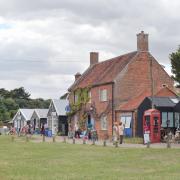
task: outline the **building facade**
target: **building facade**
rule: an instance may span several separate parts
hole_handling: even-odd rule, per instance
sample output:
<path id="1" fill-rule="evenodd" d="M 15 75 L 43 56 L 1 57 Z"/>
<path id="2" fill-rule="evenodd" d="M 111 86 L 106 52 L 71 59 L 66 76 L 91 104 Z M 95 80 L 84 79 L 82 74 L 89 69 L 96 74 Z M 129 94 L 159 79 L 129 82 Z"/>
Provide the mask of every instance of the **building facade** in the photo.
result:
<path id="1" fill-rule="evenodd" d="M 148 47 L 148 35 L 143 32 L 137 34 L 137 51 L 132 52 L 105 61 L 99 62 L 98 53 L 94 52 L 90 53 L 90 65 L 86 71 L 82 75 L 78 72 L 75 76 L 75 82 L 69 89 L 69 100 L 71 107 L 71 111 L 70 116 L 72 129 L 74 130 L 78 128 L 86 128 L 90 125 L 97 130 L 99 138 L 103 139 L 107 138 L 111 138 L 113 131 L 113 122 L 122 120 L 125 125 L 126 133 L 130 136 L 136 136 L 137 126 L 137 109 L 141 102 L 148 96 L 155 95 L 165 87 L 168 87 L 171 91 L 175 91 L 173 85 L 174 83 L 172 79 L 158 62 L 150 53 Z"/>

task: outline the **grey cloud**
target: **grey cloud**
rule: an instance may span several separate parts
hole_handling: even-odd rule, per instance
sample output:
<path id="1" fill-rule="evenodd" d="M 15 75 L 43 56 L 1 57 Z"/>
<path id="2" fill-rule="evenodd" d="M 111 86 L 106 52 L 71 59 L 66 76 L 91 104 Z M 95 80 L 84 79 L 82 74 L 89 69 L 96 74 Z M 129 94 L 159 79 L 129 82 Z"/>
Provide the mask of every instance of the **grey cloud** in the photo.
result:
<path id="1" fill-rule="evenodd" d="M 39 94 L 37 89 L 41 89 L 39 96 L 43 95 L 45 97 L 49 94 L 56 96 L 57 88 L 61 92 L 65 91 L 73 81 L 73 75 L 78 71 L 82 72 L 88 67 L 89 61 L 89 51 L 100 51 L 100 59 L 104 60 L 111 57 L 104 56 L 108 54 L 115 56 L 128 52 L 136 50 L 136 33 L 143 30 L 149 34 L 149 42 L 150 50 L 155 58 L 161 63 L 169 66 L 169 62 L 168 57 L 171 52 L 175 50 L 179 44 L 180 34 L 179 36 L 180 26 L 179 24 L 180 16 L 176 11 L 180 5 L 179 1 L 170 2 L 162 0 L 158 1 L 136 0 L 128 0 L 124 1 L 116 0 L 75 0 L 38 0 L 34 1 L 20 0 L 0 0 L 0 24 L 2 17 L 4 25 L 8 24 L 9 28 L 16 29 L 16 23 L 21 24 L 14 33 L 21 32 L 25 29 L 33 37 L 27 37 L 23 36 L 22 39 L 14 37 L 11 38 L 12 34 L 9 34 L 10 38 L 7 37 L 0 39 L 0 78 L 4 80 L 15 79 L 21 84 L 21 82 L 26 85 L 23 79 L 27 79 L 37 75 L 45 76 L 53 74 L 58 75 L 58 74 L 71 75 L 71 79 L 64 78 L 64 83 L 57 87 L 55 84 L 51 85 L 51 80 L 47 80 L 47 87 L 43 89 L 42 80 L 39 85 L 28 84 L 27 88 L 31 90 L 35 97 Z M 4 35 L 5 29 L 0 29 L 0 37 Z M 101 58 L 101 53 L 103 54 L 103 58 Z M 43 37 L 35 37 L 39 35 Z"/>

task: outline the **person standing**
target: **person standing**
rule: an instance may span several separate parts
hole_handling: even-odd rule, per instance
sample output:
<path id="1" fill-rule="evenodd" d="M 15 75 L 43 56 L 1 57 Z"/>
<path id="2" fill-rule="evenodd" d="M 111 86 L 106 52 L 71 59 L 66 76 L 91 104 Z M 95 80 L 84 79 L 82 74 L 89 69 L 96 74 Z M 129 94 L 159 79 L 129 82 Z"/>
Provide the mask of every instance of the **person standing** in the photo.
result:
<path id="1" fill-rule="evenodd" d="M 121 143 L 122 145 L 124 133 L 124 126 L 120 120 L 118 128 L 119 132 L 120 145 Z"/>
<path id="2" fill-rule="evenodd" d="M 118 141 L 119 136 L 118 123 L 119 122 L 115 122 L 113 128 L 113 139 L 114 143 Z"/>

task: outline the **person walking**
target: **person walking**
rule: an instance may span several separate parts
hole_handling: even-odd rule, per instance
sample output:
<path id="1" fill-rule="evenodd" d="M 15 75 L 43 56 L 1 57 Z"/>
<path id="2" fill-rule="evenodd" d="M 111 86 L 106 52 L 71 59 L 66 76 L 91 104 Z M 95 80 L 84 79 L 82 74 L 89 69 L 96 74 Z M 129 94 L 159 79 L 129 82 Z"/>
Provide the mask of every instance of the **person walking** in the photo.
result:
<path id="1" fill-rule="evenodd" d="M 118 128 L 119 132 L 120 145 L 121 144 L 123 143 L 124 130 L 124 126 L 120 120 Z"/>

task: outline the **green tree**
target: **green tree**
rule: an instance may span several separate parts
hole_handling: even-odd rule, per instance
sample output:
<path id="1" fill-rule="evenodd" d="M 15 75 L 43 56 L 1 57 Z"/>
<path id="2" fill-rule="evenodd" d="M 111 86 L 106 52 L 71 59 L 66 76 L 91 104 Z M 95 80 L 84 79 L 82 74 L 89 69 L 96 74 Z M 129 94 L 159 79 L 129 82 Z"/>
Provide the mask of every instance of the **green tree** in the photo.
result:
<path id="1" fill-rule="evenodd" d="M 172 70 L 171 70 L 173 74 L 172 78 L 177 82 L 177 87 L 180 87 L 180 45 L 176 52 L 171 53 L 170 56 Z"/>

